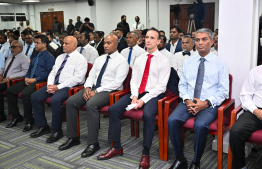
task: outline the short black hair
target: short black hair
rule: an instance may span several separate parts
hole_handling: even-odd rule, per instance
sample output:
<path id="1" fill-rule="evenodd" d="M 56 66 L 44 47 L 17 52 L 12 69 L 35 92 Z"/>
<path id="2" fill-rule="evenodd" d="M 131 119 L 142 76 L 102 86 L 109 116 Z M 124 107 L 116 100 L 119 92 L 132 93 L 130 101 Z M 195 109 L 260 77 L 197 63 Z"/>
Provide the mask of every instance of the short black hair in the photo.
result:
<path id="1" fill-rule="evenodd" d="M 119 27 L 115 29 L 115 31 L 119 30 L 119 31 L 123 32 L 122 28 Z"/>
<path id="2" fill-rule="evenodd" d="M 177 26 L 172 26 L 171 28 L 170 26 L 170 31 L 175 28 L 179 34 L 180 32 L 181 34 L 181 29 Z"/>
<path id="3" fill-rule="evenodd" d="M 101 31 L 96 31 L 95 30 L 94 35 L 97 34 L 98 34 L 98 35 L 101 39 L 103 35 Z"/>
<path id="4" fill-rule="evenodd" d="M 83 20 L 89 22 L 91 20 L 87 17 Z"/>
<path id="5" fill-rule="evenodd" d="M 53 33 L 49 31 L 46 32 L 47 37 L 49 35 L 53 40 Z"/>
<path id="6" fill-rule="evenodd" d="M 147 31 L 148 31 L 148 29 L 144 29 L 141 34 L 142 35 L 146 35 Z"/>
<path id="7" fill-rule="evenodd" d="M 161 32 L 165 34 L 165 31 L 161 30 L 158 32 Z"/>
<path id="8" fill-rule="evenodd" d="M 92 33 L 94 36 L 94 32 L 92 31 L 88 33 Z"/>
<path id="9" fill-rule="evenodd" d="M 83 33 L 81 33 L 85 35 L 85 39 L 89 39 L 88 40 L 89 43 L 90 39 L 89 33 L 85 32 Z"/>
<path id="10" fill-rule="evenodd" d="M 49 41 L 46 35 L 38 35 L 34 38 L 36 39 L 40 39 L 43 44 L 45 43 L 47 48 L 48 44 L 49 46 Z"/>
<path id="11" fill-rule="evenodd" d="M 167 41 L 166 36 L 162 35 L 159 37 L 164 39 L 163 40 L 165 43 Z"/>
<path id="12" fill-rule="evenodd" d="M 121 17 L 121 21 L 125 16 L 126 18 L 126 15 L 122 15 Z"/>
<path id="13" fill-rule="evenodd" d="M 11 36 L 14 40 L 18 40 L 20 38 L 18 36 L 14 35 L 10 35 L 10 38 Z"/>
<path id="14" fill-rule="evenodd" d="M 4 39 L 7 40 L 7 36 L 5 34 L 1 34 L 0 36 L 4 36 Z"/>
<path id="15" fill-rule="evenodd" d="M 148 29 L 147 33 L 149 31 L 154 31 L 158 33 L 158 39 L 162 38 L 161 37 L 160 33 L 156 28 L 152 27 L 153 28 Z"/>

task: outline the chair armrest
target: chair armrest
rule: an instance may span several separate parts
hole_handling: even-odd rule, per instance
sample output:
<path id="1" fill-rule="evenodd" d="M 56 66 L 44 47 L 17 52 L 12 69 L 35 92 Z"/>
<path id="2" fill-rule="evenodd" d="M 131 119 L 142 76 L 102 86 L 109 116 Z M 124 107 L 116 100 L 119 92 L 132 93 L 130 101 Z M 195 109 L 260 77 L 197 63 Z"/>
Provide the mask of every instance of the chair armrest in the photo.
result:
<path id="1" fill-rule="evenodd" d="M 230 125 L 230 129 L 236 121 L 237 116 L 238 112 L 239 114 L 243 109 L 240 104 L 239 106 L 235 108 L 235 109 L 231 111 Z"/>
<path id="2" fill-rule="evenodd" d="M 120 98 L 121 97 L 131 92 L 131 90 L 130 89 L 126 89 L 116 94 L 115 95 L 115 102 L 117 102 Z"/>
<path id="3" fill-rule="evenodd" d="M 167 123 L 168 116 L 169 118 L 170 112 L 169 113 L 170 110 L 170 105 L 175 102 L 177 106 L 179 100 L 179 96 L 177 95 L 175 95 L 175 96 L 165 101 L 164 110 L 164 118 Z"/>
<path id="4" fill-rule="evenodd" d="M 83 85 L 74 87 L 73 88 L 74 93 L 72 94 L 75 94 L 84 88 L 84 86 Z"/>
<path id="5" fill-rule="evenodd" d="M 47 82 L 44 82 L 36 84 L 36 91 L 40 89 L 46 85 L 47 85 Z"/>
<path id="6" fill-rule="evenodd" d="M 158 101 L 158 123 L 161 127 L 163 120 L 163 108 L 165 101 L 166 101 L 175 96 L 175 94 L 170 94 L 172 95 L 169 95 L 159 100 Z"/>
<path id="7" fill-rule="evenodd" d="M 17 78 L 12 78 L 8 79 L 6 83 L 7 83 L 7 87 L 8 89 L 11 85 L 11 81 L 20 79 L 24 79 L 24 77 L 15 77 Z"/>
<path id="8" fill-rule="evenodd" d="M 119 93 L 121 93 L 126 91 L 130 91 L 130 89 L 128 88 L 123 90 L 122 90 L 111 93 L 109 97 L 110 97 L 110 106 L 114 104 L 115 102 L 115 95 Z"/>
<path id="9" fill-rule="evenodd" d="M 227 111 L 231 112 L 234 108 L 235 104 L 235 100 L 233 99 L 228 99 L 226 100 L 225 100 L 223 104 L 218 108 L 218 129 L 222 129 L 224 127 L 223 124 L 224 113 Z"/>
<path id="10" fill-rule="evenodd" d="M 22 79 L 18 79 L 12 80 L 12 85 L 13 85 L 19 82 L 24 80 L 24 78 L 20 78 Z"/>

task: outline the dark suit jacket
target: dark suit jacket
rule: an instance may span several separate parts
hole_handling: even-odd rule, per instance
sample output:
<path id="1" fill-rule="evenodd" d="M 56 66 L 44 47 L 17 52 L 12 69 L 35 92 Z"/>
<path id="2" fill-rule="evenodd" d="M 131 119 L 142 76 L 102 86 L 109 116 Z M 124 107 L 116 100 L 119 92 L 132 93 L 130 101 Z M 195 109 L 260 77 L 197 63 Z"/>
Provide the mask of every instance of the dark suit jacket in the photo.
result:
<path id="1" fill-rule="evenodd" d="M 176 50 L 175 48 L 175 53 L 174 54 L 178 52 L 182 51 L 182 41 L 179 39 L 177 43 Z M 170 52 L 170 43 L 171 39 L 166 45 L 166 49 Z"/>
<path id="2" fill-rule="evenodd" d="M 171 66 L 171 70 L 169 80 L 167 86 L 171 91 L 177 95 L 179 95 L 178 85 L 179 83 L 180 78 L 179 77 L 176 70 L 172 67 Z"/>
<path id="3" fill-rule="evenodd" d="M 117 49 L 119 53 L 124 49 L 127 48 L 119 42 L 118 41 L 118 45 Z"/>
<path id="4" fill-rule="evenodd" d="M 123 37 L 122 37 L 120 41 L 118 42 L 124 46 L 124 48 L 127 48 L 128 47 L 126 39 Z"/>
<path id="5" fill-rule="evenodd" d="M 103 47 L 104 43 L 104 38 L 103 38 L 100 43 L 97 47 L 97 49 L 99 56 L 100 56 L 105 53 L 104 50 L 104 45 Z M 94 47 L 95 45 L 95 43 L 93 43 L 90 45 Z"/>

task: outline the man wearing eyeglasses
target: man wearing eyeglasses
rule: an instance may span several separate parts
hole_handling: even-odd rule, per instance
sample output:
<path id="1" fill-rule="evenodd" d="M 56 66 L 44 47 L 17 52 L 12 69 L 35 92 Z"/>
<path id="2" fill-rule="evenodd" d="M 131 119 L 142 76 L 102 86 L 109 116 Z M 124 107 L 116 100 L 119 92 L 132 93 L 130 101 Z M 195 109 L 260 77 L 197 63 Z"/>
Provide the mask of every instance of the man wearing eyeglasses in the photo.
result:
<path id="1" fill-rule="evenodd" d="M 17 41 L 13 41 L 10 48 L 11 48 L 11 51 L 12 57 L 8 57 L 4 65 L 0 70 L 0 122 L 4 121 L 6 120 L 6 116 L 4 112 L 4 102 L 3 91 L 6 91 L 7 87 L 7 81 L 17 77 L 24 77 L 27 72 L 29 65 L 30 61 L 28 57 L 25 56 L 22 52 L 23 48 L 23 44 L 21 42 Z"/>
<path id="2" fill-rule="evenodd" d="M 25 39 L 26 43 L 26 44 L 23 49 L 23 54 L 24 54 L 29 58 L 31 58 L 33 52 L 35 47 L 35 43 L 33 41 L 33 36 L 31 34 L 27 34 Z"/>

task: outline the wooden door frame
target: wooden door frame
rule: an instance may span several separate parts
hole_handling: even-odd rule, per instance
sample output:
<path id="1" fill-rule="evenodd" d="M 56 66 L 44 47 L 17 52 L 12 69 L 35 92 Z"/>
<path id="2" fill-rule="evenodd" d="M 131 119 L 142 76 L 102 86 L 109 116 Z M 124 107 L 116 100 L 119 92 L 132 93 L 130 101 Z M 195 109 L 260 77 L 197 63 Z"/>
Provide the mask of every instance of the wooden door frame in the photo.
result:
<path id="1" fill-rule="evenodd" d="M 40 20 L 41 28 L 41 32 L 43 32 L 42 19 L 42 14 L 46 14 L 50 13 L 52 15 L 51 17 L 52 23 L 51 21 L 52 25 L 54 22 L 53 18 L 54 18 L 53 14 L 56 13 L 61 12 L 63 17 L 63 19 L 62 20 L 58 20 L 62 25 L 63 29 L 64 27 L 64 11 L 53 11 L 51 12 L 40 12 Z M 46 31 L 45 29 L 44 31 Z"/>

